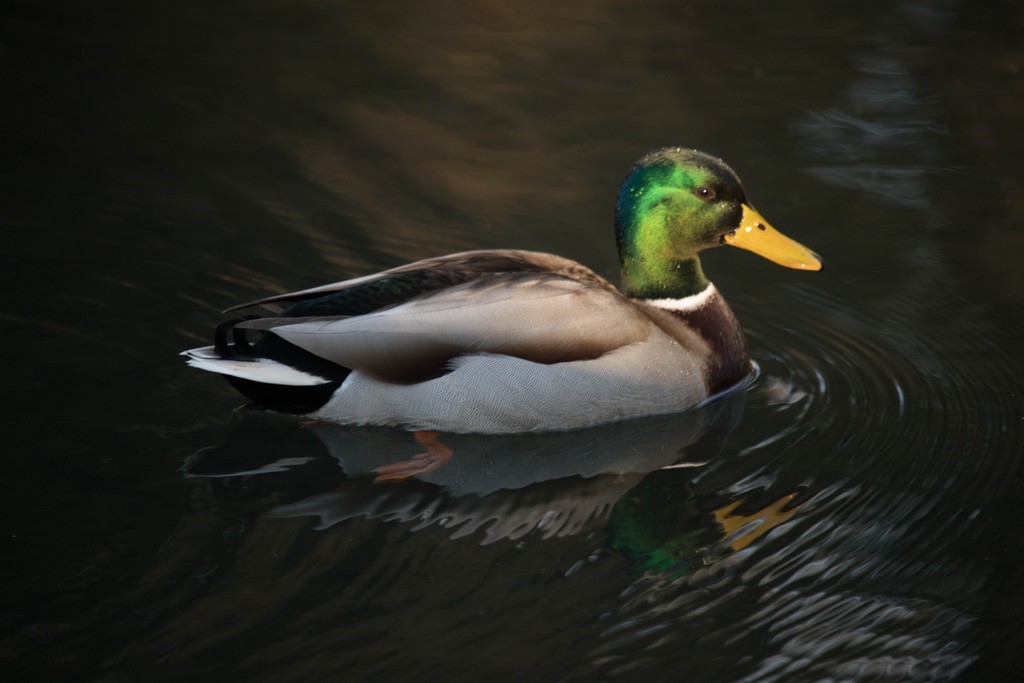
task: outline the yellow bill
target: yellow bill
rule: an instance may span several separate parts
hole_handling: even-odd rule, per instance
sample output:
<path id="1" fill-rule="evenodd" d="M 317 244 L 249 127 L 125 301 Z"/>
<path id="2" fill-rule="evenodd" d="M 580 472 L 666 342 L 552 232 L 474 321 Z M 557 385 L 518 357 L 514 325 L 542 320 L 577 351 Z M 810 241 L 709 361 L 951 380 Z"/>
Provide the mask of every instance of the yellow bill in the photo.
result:
<path id="1" fill-rule="evenodd" d="M 757 211 L 743 203 L 743 212 L 739 228 L 725 235 L 722 239 L 726 244 L 751 251 L 780 265 L 790 268 L 817 271 L 823 267 L 822 259 L 811 250 L 774 229 Z"/>

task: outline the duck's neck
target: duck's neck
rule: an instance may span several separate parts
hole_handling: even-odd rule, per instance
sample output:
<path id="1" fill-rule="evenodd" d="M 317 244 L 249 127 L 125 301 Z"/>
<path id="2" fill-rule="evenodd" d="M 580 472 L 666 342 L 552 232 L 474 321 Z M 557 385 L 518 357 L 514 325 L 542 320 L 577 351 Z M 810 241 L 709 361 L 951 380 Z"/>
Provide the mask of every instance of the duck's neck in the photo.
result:
<path id="1" fill-rule="evenodd" d="M 621 267 L 622 289 L 627 296 L 644 299 L 680 299 L 697 294 L 705 290 L 710 283 L 703 273 L 699 259 L 695 256 L 691 258 L 677 260 L 644 258 L 627 252 L 622 258 Z"/>

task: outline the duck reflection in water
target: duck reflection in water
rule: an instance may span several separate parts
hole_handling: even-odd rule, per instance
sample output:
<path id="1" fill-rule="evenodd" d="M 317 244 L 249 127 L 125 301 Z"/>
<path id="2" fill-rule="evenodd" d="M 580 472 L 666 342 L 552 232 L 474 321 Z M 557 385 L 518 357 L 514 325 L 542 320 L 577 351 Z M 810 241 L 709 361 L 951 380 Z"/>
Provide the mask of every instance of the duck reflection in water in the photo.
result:
<path id="1" fill-rule="evenodd" d="M 621 621 L 649 623 L 643 607 L 663 594 L 671 604 L 698 567 L 726 565 L 746 543 L 793 512 L 763 500 L 783 493 L 755 496 L 755 486 L 733 491 L 723 482 L 708 486 L 697 473 L 735 482 L 749 474 L 749 462 L 741 458 L 729 465 L 737 453 L 725 444 L 740 420 L 747 394 L 740 388 L 696 410 L 567 432 L 497 436 L 443 434 L 442 442 L 455 453 L 444 465 L 399 483 L 376 482 L 380 465 L 408 459 L 420 449 L 408 432 L 384 428 L 299 426 L 295 419 L 260 411 L 243 411 L 220 444 L 197 452 L 185 464 L 186 475 L 197 480 L 196 509 L 164 543 L 165 559 L 140 584 L 162 608 L 158 623 L 121 655 L 125 663 L 160 660 L 176 671 L 202 670 L 234 655 L 237 642 L 259 642 L 247 660 L 253 672 L 269 666 L 302 664 L 292 679 L 315 680 L 331 673 L 413 670 L 427 660 L 462 666 L 467 659 L 489 662 L 487 642 L 497 637 L 518 653 L 544 651 L 528 644 L 566 634 L 615 649 L 617 641 L 601 635 Z"/>
<path id="2" fill-rule="evenodd" d="M 739 499 L 725 500 L 712 507 L 694 495 L 690 474 L 718 454 L 742 415 L 745 392 L 737 389 L 698 409 L 670 415 L 630 420 L 576 431 L 495 436 L 448 434 L 429 438 L 426 454 L 409 457 L 416 448 L 409 433 L 396 430 L 313 423 L 297 430 L 294 421 L 259 412 L 249 415 L 224 444 L 198 452 L 184 467 L 189 476 L 209 478 L 222 494 L 230 495 L 232 484 L 244 480 L 247 495 L 254 496 L 253 479 L 263 479 L 271 487 L 290 480 L 287 476 L 262 476 L 317 467 L 317 479 L 331 488 L 310 494 L 308 485 L 273 492 L 283 501 L 268 513 L 275 518 L 316 517 L 321 530 L 358 517 L 413 523 L 413 531 L 436 525 L 453 530 L 451 539 L 479 533 L 484 546 L 503 539 L 516 540 L 534 532 L 544 539 L 597 531 L 607 535 L 607 547 L 628 557 L 639 570 L 678 572 L 693 563 L 706 564 L 722 553 L 740 549 L 793 514 L 791 493 L 762 510 L 752 510 Z M 325 469 L 324 449 L 338 468 L 330 475 Z M 429 449 L 444 449 L 448 453 L 438 461 Z"/>

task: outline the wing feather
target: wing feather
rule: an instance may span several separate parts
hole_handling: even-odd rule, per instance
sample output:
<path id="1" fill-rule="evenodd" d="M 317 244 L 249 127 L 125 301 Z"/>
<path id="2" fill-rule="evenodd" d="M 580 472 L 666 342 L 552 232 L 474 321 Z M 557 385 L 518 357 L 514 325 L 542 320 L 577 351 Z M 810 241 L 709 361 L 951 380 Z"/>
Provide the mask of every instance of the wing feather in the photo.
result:
<path id="1" fill-rule="evenodd" d="M 422 295 L 482 279 L 486 281 L 497 274 L 550 274 L 604 288 L 614 289 L 609 283 L 584 266 L 571 260 L 545 253 L 514 250 L 480 250 L 421 260 L 378 273 L 290 293 L 268 297 L 231 307 L 225 313 L 258 305 L 279 310 L 283 307 L 285 316 L 334 315 L 359 315 L 405 302 Z"/>
<path id="2" fill-rule="evenodd" d="M 546 364 L 596 358 L 612 350 L 644 340 L 657 329 L 652 320 L 613 289 L 556 275 L 506 274 L 473 280 L 386 309 L 354 317 L 290 322 L 286 317 L 272 327 L 272 333 L 311 353 L 348 368 L 367 371 L 384 378 L 401 379 L 426 367 L 438 367 L 456 356 L 480 353 L 499 353 Z"/>

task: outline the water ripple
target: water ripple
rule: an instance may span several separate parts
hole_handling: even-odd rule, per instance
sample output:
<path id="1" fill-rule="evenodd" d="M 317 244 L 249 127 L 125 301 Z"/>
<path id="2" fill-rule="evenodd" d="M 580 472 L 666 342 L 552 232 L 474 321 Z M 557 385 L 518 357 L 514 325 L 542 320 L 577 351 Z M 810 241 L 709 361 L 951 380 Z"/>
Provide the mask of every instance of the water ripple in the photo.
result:
<path id="1" fill-rule="evenodd" d="M 988 570 L 969 550 L 982 534 L 979 512 L 1019 467 L 1006 442 L 1020 439 L 1020 408 L 1010 386 L 977 378 L 999 376 L 993 369 L 1006 361 L 997 339 L 985 343 L 985 330 L 970 330 L 970 320 L 958 321 L 971 332 L 961 348 L 950 353 L 950 340 L 911 336 L 813 308 L 807 314 L 795 314 L 789 326 L 749 330 L 760 373 L 749 392 L 743 424 L 727 445 L 725 453 L 692 477 L 698 495 L 714 512 L 722 530 L 716 548 L 702 554 L 706 566 L 683 572 L 646 572 L 621 593 L 619 609 L 590 658 L 592 667 L 609 675 L 620 662 L 653 649 L 686 668 L 678 648 L 664 647 L 671 642 L 726 644 L 729 675 L 744 670 L 744 680 L 788 680 L 798 676 L 826 680 L 944 680 L 954 678 L 976 659 L 976 644 L 971 636 Z M 760 529 L 763 536 L 746 545 L 737 542 Z"/>

